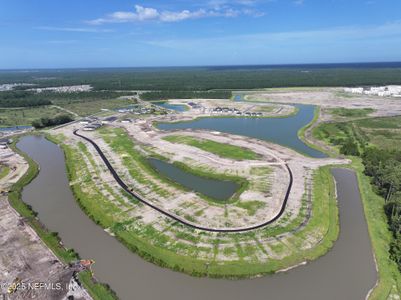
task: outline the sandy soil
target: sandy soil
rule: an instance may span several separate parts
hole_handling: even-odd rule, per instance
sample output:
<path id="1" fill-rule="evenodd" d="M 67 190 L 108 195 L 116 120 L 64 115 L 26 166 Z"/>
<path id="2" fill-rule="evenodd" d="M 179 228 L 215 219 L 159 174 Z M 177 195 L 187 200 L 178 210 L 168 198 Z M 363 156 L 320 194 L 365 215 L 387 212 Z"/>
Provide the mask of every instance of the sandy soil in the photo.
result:
<path id="1" fill-rule="evenodd" d="M 401 99 L 386 97 L 347 94 L 343 92 L 343 88 L 326 88 L 325 90 L 321 89 L 306 91 L 300 91 L 258 92 L 246 97 L 247 100 L 265 102 L 269 102 L 289 104 L 296 103 L 317 105 L 323 108 L 348 108 L 352 109 L 359 108 L 371 108 L 377 110 L 370 116 L 392 116 L 401 115 Z M 322 114 L 322 121 L 328 121 L 332 118 L 327 114 Z"/>

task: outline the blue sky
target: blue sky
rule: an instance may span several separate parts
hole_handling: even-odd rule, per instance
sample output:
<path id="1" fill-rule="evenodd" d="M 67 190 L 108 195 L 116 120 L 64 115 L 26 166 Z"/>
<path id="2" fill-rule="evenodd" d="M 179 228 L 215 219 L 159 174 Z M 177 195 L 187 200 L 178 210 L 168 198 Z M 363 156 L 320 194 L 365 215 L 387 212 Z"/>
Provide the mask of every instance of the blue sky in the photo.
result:
<path id="1" fill-rule="evenodd" d="M 109 67 L 156 66 L 274 64 L 393 61 L 401 61 L 401 0 L 217 0 L 195 1 L 187 0 L 161 1 L 99 0 L 0 0 L 0 69 L 15 68 Z"/>

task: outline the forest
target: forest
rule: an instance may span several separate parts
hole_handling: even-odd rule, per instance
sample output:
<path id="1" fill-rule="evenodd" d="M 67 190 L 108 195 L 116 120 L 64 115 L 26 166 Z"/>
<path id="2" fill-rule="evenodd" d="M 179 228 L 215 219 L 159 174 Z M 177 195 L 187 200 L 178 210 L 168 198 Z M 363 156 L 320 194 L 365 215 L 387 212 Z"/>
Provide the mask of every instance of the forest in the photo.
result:
<path id="1" fill-rule="evenodd" d="M 156 91 L 152 92 L 147 92 L 140 95 L 141 99 L 147 101 L 157 100 L 180 99 L 197 99 L 201 98 L 206 99 L 227 99 L 231 98 L 232 94 L 230 91 Z"/>
<path id="2" fill-rule="evenodd" d="M 375 187 L 377 193 L 385 199 L 385 204 L 384 208 L 388 221 L 389 227 L 393 235 L 393 239 L 390 245 L 390 256 L 397 264 L 400 271 L 401 271 L 401 151 L 392 151 L 375 148 L 368 148 L 362 156 L 365 169 L 365 174 L 372 177 L 372 183 Z"/>
<path id="3" fill-rule="evenodd" d="M 51 70 L 35 70 L 23 72 L 17 71 L 0 71 L 0 84 L 11 83 L 26 83 L 35 84 L 35 87 L 44 87 L 70 85 L 91 84 L 95 90 L 112 90 L 175 91 L 206 91 L 216 89 L 250 89 L 280 87 L 309 87 L 332 86 L 352 86 L 401 84 L 401 64 L 393 63 L 385 64 L 358 64 L 314 65 L 273 66 L 201 67 L 161 68 L 79 69 Z"/>
<path id="4" fill-rule="evenodd" d="M 31 107 L 62 103 L 85 102 L 103 100 L 109 99 L 109 100 L 117 98 L 124 95 L 133 95 L 133 93 L 129 92 L 101 91 L 80 92 L 72 93 L 67 93 L 45 92 L 37 93 L 33 91 L 16 90 L 14 91 L 4 91 L 0 92 L 0 107 L 6 108 L 25 107 Z"/>
<path id="5" fill-rule="evenodd" d="M 41 95 L 26 91 L 4 91 L 0 93 L 0 107 L 6 108 L 23 107 L 32 107 L 37 106 L 48 105 L 52 103 L 50 100 L 43 97 Z"/>
<path id="6" fill-rule="evenodd" d="M 59 115 L 52 118 L 44 117 L 39 119 L 32 122 L 32 126 L 36 128 L 37 129 L 39 129 L 52 126 L 61 125 L 73 121 L 73 119 L 71 116 L 67 115 Z"/>

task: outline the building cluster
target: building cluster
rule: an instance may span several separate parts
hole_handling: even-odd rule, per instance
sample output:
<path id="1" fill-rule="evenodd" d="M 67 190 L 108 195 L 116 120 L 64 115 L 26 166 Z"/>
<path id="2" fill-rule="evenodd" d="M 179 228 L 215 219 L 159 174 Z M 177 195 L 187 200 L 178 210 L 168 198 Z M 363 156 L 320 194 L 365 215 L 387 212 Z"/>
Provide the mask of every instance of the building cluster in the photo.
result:
<path id="1" fill-rule="evenodd" d="M 358 94 L 371 95 L 383 97 L 401 97 L 401 86 L 398 86 L 392 85 L 390 86 L 370 87 L 363 87 L 349 88 L 345 88 L 344 91 L 349 93 Z"/>
<path id="2" fill-rule="evenodd" d="M 29 91 L 33 91 L 39 93 L 45 92 L 47 91 L 59 93 L 72 93 L 83 92 L 87 92 L 92 90 L 92 86 L 90 85 L 76 85 L 72 86 L 67 86 L 55 87 L 39 88 L 35 88 L 27 90 Z"/>
<path id="3" fill-rule="evenodd" d="M 86 131 L 93 131 L 101 127 L 102 125 L 102 123 L 97 117 L 91 116 L 78 122 L 83 125 L 84 125 L 83 130 Z"/>
<path id="4" fill-rule="evenodd" d="M 241 111 L 240 110 L 236 108 L 221 107 L 217 107 L 212 109 L 211 108 L 211 113 L 214 114 L 225 114 L 229 115 L 246 116 L 260 116 L 264 115 L 260 112 L 257 112 Z"/>
<path id="5" fill-rule="evenodd" d="M 104 125 L 112 124 L 113 123 L 119 120 L 116 116 L 112 116 L 101 119 L 91 116 L 93 117 L 88 117 L 79 121 L 80 125 L 81 124 L 85 126 L 81 130 L 88 131 L 94 131 Z M 126 118 L 121 120 L 121 123 L 132 123 L 132 119 Z"/>
<path id="6" fill-rule="evenodd" d="M 121 113 L 131 113 L 137 115 L 151 114 L 155 112 L 155 109 L 153 108 L 148 107 L 144 107 L 140 105 L 132 105 L 134 106 L 129 106 L 131 107 L 117 109 L 118 112 Z"/>
<path id="7" fill-rule="evenodd" d="M 201 109 L 202 107 L 201 105 L 193 102 L 188 102 L 187 104 L 193 109 Z"/>
<path id="8" fill-rule="evenodd" d="M 34 84 L 20 83 L 12 83 L 10 84 L 0 84 L 0 92 L 3 91 L 10 91 L 15 89 L 16 87 L 21 86 L 34 86 Z"/>
<path id="9" fill-rule="evenodd" d="M 0 149 L 7 149 L 8 147 L 8 143 L 9 145 L 12 141 L 10 139 L 6 138 L 0 138 Z"/>

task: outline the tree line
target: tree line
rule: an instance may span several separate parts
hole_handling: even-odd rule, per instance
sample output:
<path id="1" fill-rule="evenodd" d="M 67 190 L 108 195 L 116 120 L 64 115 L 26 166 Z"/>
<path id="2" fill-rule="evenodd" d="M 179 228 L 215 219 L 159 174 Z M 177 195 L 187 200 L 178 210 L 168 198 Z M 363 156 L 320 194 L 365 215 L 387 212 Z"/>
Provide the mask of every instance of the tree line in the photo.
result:
<path id="1" fill-rule="evenodd" d="M 44 117 L 37 120 L 35 120 L 32 122 L 32 126 L 37 129 L 65 124 L 70 122 L 74 120 L 71 116 L 67 115 L 59 115 L 52 118 Z"/>
<path id="2" fill-rule="evenodd" d="M 50 100 L 39 96 L 39 94 L 34 94 L 33 92 L 25 91 L 4 91 L 0 93 L 0 107 L 8 108 L 19 107 L 30 107 L 48 105 L 53 104 Z"/>
<path id="3" fill-rule="evenodd" d="M 155 91 L 153 92 L 147 92 L 140 95 L 141 99 L 147 101 L 157 100 L 180 99 L 227 99 L 231 98 L 232 94 L 230 91 Z"/>
<path id="4" fill-rule="evenodd" d="M 393 239 L 390 245 L 390 256 L 397 264 L 401 273 L 401 151 L 392 151 L 373 148 L 369 148 L 363 153 L 362 157 L 365 168 L 365 174 L 372 178 L 372 183 L 375 187 L 376 193 L 383 197 L 385 201 L 384 209 L 387 217 L 389 228 L 393 235 Z"/>
<path id="5" fill-rule="evenodd" d="M 298 66 L 276 67 L 272 66 L 246 67 L 208 67 L 186 68 L 148 68 L 100 69 L 84 70 L 43 71 L 32 73 L 10 72 L 0 72 L 0 83 L 29 83 L 34 84 L 38 87 L 89 84 L 93 86 L 95 90 L 144 90 L 148 91 L 163 90 L 194 90 L 205 91 L 215 89 L 248 89 L 278 87 L 338 86 L 353 86 L 376 85 L 401 84 L 401 68 L 398 63 L 394 66 L 384 65 L 378 67 L 370 65 L 360 66 L 345 65 L 329 66 Z"/>
<path id="6" fill-rule="evenodd" d="M 38 93 L 33 91 L 19 90 L 12 91 L 6 91 L 0 92 L 0 107 L 31 107 L 55 104 L 79 102 L 87 102 L 100 100 L 115 99 L 121 96 L 130 95 L 134 95 L 134 92 L 98 91 L 79 92 L 69 93 L 60 93 L 49 91 Z"/>

